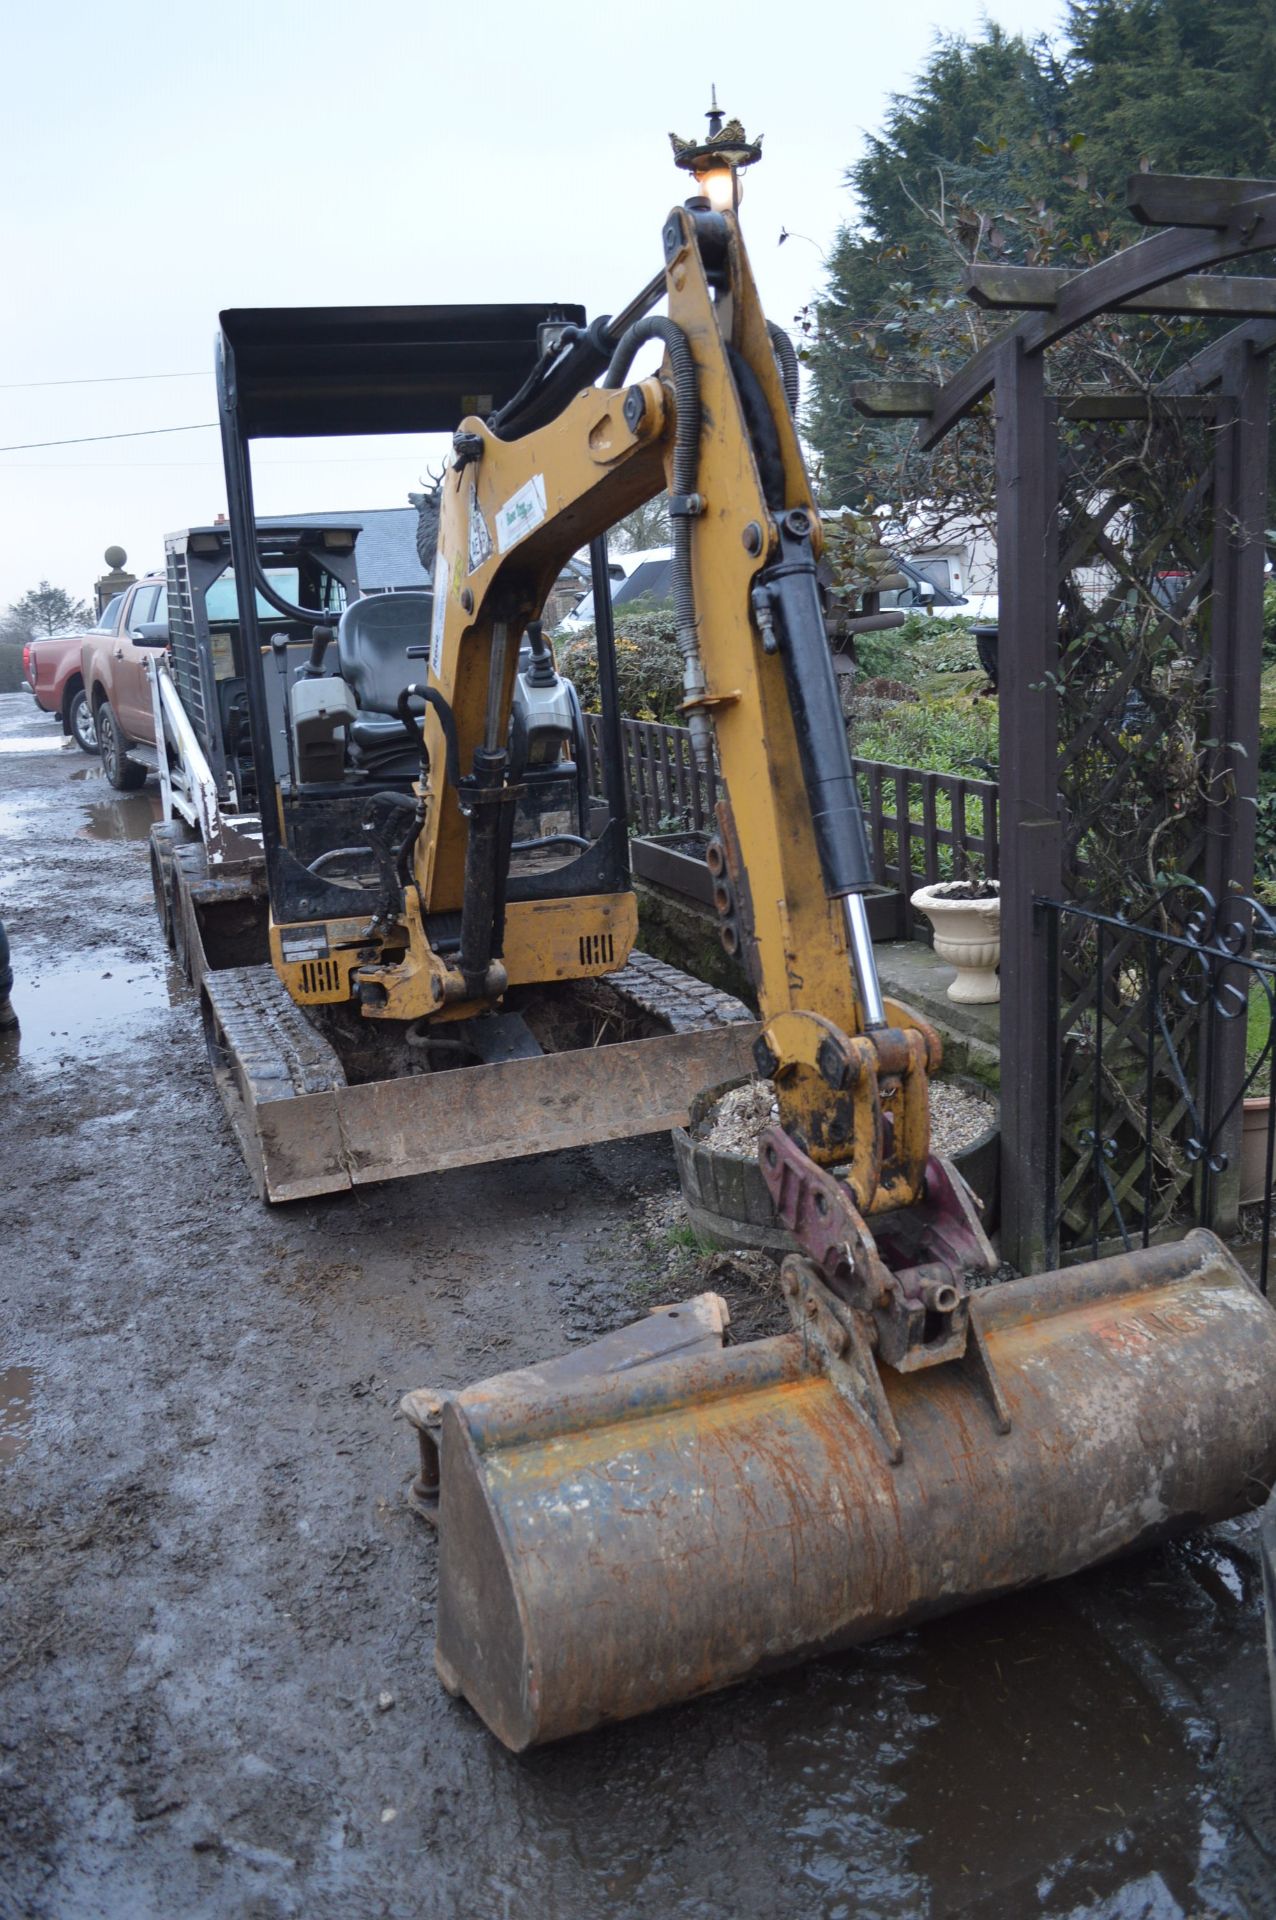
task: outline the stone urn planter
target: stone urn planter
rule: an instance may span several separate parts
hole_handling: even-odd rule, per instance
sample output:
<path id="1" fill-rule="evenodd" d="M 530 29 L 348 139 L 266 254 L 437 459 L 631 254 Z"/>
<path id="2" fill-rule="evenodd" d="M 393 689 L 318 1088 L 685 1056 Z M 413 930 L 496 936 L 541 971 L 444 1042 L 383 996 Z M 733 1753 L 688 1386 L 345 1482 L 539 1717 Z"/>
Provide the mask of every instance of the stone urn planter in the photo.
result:
<path id="1" fill-rule="evenodd" d="M 1272 1098 L 1267 1095 L 1247 1097 L 1243 1100 L 1239 1201 L 1243 1205 L 1256 1204 L 1265 1198 L 1268 1131 L 1272 1116 Z"/>
<path id="2" fill-rule="evenodd" d="M 991 1004 L 1000 1000 L 1000 985 L 997 970 L 1000 955 L 999 908 L 999 884 L 995 882 L 946 882 L 919 889 L 911 895 L 911 905 L 931 921 L 934 931 L 934 948 L 940 958 L 958 970 L 947 990 L 949 999 L 964 1004 Z"/>

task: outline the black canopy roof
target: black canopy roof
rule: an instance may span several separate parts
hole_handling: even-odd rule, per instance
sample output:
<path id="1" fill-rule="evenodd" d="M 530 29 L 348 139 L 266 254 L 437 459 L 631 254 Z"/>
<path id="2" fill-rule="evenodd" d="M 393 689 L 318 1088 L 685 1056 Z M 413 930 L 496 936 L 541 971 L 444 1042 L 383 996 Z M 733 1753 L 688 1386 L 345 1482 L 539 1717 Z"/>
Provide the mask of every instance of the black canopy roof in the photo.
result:
<path id="1" fill-rule="evenodd" d="M 221 313 L 220 324 L 234 376 L 239 424 L 250 438 L 449 431 L 468 414 L 486 415 L 513 396 L 536 364 L 540 352 L 539 329 L 544 323 L 584 325 L 584 308 L 561 303 L 382 307 L 240 309 Z"/>

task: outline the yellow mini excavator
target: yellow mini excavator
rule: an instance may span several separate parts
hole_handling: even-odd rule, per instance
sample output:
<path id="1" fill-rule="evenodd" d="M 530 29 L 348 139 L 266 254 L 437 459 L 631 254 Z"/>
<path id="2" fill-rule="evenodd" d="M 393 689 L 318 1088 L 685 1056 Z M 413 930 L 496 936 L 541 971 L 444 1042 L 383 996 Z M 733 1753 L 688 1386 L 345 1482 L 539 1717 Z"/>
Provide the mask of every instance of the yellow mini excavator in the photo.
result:
<path id="1" fill-rule="evenodd" d="M 506 734 L 520 642 L 566 555 L 663 489 L 670 500 L 677 637 L 685 662 L 685 710 L 700 756 L 715 748 L 725 785 L 711 861 L 726 938 L 746 964 L 762 1011 L 754 1064 L 775 1082 L 781 1123 L 762 1136 L 760 1160 L 779 1213 L 801 1247 L 781 1273 L 793 1332 L 726 1348 L 714 1295 L 665 1309 L 587 1350 L 450 1394 L 407 1396 L 423 1454 L 416 1495 L 439 1523 L 438 1673 L 514 1749 L 618 1719 L 1097 1561 L 1256 1503 L 1276 1476 L 1276 1315 L 1211 1235 L 971 1293 L 994 1259 L 962 1180 L 929 1150 L 928 1081 L 940 1061 L 936 1033 L 880 993 L 863 905 L 871 871 L 816 581 L 822 529 L 793 421 L 797 367 L 759 303 L 736 215 L 738 171 L 755 155 L 734 123 L 678 155 L 699 189 L 663 225 L 663 269 L 619 328 L 565 328 L 503 411 L 462 421 L 443 491 L 423 705 L 425 763 L 407 909 L 391 940 L 364 939 L 352 963 L 375 1011 L 428 1020 L 497 1003 L 509 982 L 560 965 L 559 917 L 500 913 L 512 798 Z M 575 908 L 570 940 L 629 940 L 629 924 L 593 901 Z M 432 936 L 434 901 L 461 908 L 460 950 L 446 954 Z M 633 377 L 638 351 L 655 341 L 659 369 Z M 579 374 L 601 342 L 608 352 L 595 384 Z"/>

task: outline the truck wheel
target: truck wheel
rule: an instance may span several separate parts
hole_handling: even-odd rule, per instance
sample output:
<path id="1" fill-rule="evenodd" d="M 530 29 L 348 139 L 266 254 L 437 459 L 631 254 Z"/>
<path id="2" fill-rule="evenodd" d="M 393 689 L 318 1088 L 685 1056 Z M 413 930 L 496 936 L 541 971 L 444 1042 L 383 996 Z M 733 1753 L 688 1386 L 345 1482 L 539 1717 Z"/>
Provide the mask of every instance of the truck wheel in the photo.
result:
<path id="1" fill-rule="evenodd" d="M 96 725 L 85 691 L 81 688 L 75 692 L 70 701 L 67 716 L 67 728 L 79 747 L 86 753 L 97 754 L 98 748 Z"/>
<path id="2" fill-rule="evenodd" d="M 96 726 L 98 749 L 109 784 L 117 791 L 129 791 L 139 789 L 145 782 L 148 770 L 144 765 L 130 759 L 127 754 L 125 740 L 109 702 L 104 700 L 97 709 Z"/>

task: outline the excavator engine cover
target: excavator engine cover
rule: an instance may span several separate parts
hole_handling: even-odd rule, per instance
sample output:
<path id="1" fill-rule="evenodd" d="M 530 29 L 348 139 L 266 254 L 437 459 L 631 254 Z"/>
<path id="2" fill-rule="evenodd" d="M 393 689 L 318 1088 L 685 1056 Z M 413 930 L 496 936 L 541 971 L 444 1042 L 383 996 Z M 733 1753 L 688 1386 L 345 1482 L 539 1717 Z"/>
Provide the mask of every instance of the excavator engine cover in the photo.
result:
<path id="1" fill-rule="evenodd" d="M 1194 1230 L 1182 1242 L 978 1291 L 970 1302 L 1010 1423 L 1000 1431 L 986 1377 L 962 1364 L 880 1373 L 903 1452 L 894 1465 L 876 1427 L 799 1331 L 732 1348 L 702 1339 L 673 1354 L 600 1345 L 594 1372 L 587 1354 L 468 1388 L 442 1404 L 437 1667 L 448 1690 L 464 1695 L 502 1742 L 515 1751 L 670 1704 L 1089 1566 L 1259 1504 L 1276 1477 L 1276 1314 L 1212 1234 Z"/>

